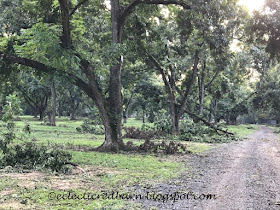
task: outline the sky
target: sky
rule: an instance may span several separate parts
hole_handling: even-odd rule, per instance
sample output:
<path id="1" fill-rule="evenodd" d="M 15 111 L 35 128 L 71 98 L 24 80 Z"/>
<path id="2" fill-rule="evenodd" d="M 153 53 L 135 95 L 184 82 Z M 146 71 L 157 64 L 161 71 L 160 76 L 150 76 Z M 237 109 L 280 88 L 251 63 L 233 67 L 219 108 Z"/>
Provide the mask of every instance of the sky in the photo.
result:
<path id="1" fill-rule="evenodd" d="M 252 15 L 253 10 L 260 10 L 261 8 L 264 4 L 265 0 L 239 0 L 239 4 L 242 5 L 246 6 L 249 10 L 249 11 Z"/>

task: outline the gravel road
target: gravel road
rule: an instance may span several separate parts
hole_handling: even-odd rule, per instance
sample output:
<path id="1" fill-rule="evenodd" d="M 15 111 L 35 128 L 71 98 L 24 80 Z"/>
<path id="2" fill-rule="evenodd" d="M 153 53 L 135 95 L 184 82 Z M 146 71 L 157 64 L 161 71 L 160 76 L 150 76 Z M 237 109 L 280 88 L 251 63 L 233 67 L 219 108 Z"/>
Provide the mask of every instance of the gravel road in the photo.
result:
<path id="1" fill-rule="evenodd" d="M 247 140 L 225 144 L 219 146 L 200 155 L 191 155 L 186 161 L 187 170 L 178 178 L 172 180 L 168 183 L 161 184 L 149 189 L 137 189 L 135 192 L 147 195 L 148 199 L 142 199 L 141 202 L 145 209 L 168 209 L 212 210 L 269 210 L 280 209 L 280 142 L 277 136 L 270 128 L 263 126 L 259 126 L 257 131 L 253 134 L 249 136 Z M 215 195 L 215 200 L 214 197 L 206 199 L 207 194 Z"/>

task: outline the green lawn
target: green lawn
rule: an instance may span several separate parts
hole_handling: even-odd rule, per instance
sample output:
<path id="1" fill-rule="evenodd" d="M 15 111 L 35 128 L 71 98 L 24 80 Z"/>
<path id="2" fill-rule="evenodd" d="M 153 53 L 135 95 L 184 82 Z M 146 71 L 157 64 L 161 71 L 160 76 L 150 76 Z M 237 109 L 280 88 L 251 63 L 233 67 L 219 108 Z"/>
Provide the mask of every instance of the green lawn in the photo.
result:
<path id="1" fill-rule="evenodd" d="M 225 129 L 229 130 L 228 131 L 233 133 L 242 138 L 243 138 L 255 132 L 257 128 L 257 125 L 249 124 L 251 125 L 240 124 L 242 125 L 229 125 L 225 126 Z"/>

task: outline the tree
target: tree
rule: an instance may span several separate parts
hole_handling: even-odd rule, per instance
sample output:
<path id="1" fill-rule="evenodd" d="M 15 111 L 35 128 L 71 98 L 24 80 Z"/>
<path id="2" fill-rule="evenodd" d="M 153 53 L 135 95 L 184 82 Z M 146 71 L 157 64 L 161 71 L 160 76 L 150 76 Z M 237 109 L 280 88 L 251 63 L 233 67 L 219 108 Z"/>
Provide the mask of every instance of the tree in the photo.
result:
<path id="1" fill-rule="evenodd" d="M 253 100 L 254 107 L 257 109 L 259 115 L 263 117 L 271 117 L 277 120 L 277 123 L 279 123 L 279 110 L 278 106 L 279 102 L 279 86 L 278 82 L 280 46 L 280 32 L 279 30 L 280 26 L 279 22 L 280 18 L 280 0 L 267 0 L 264 6 L 262 11 L 255 12 L 253 16 L 248 24 L 247 29 L 250 38 L 247 42 L 254 45 L 251 50 L 254 60 L 254 66 L 260 75 L 260 79 L 256 87 L 257 93 Z"/>
<path id="2" fill-rule="evenodd" d="M 36 78 L 36 76 L 31 73 L 27 71 L 28 72 L 21 72 L 21 81 L 16 85 L 17 89 L 17 90 L 27 104 L 31 107 L 34 117 L 36 117 L 39 113 L 39 120 L 43 120 L 48 104 L 49 99 L 51 94 L 50 89 L 47 85 L 43 82 Z"/>
<path id="3" fill-rule="evenodd" d="M 200 99 L 200 113 L 203 109 L 205 92 L 206 88 L 209 88 L 220 72 L 225 70 L 230 56 L 229 49 L 229 45 L 231 42 L 235 31 L 240 25 L 245 14 L 233 1 L 228 3 L 221 1 L 214 1 L 210 3 L 200 2 L 192 2 L 192 10 L 188 11 L 182 10 L 175 8 L 169 8 L 170 15 L 171 19 L 160 14 L 157 15 L 152 23 L 136 17 L 136 21 L 133 27 L 138 29 L 137 37 L 142 38 L 137 43 L 139 48 L 143 51 L 142 54 L 147 64 L 157 70 L 163 81 L 168 98 L 170 115 L 172 122 L 172 133 L 176 135 L 179 134 L 179 121 L 188 106 L 197 81 L 198 76 L 200 91 L 199 95 Z M 207 64 L 211 59 L 213 64 L 211 73 L 209 74 L 211 78 L 205 86 L 204 76 Z M 165 29 L 167 24 L 169 29 Z"/>
<path id="4" fill-rule="evenodd" d="M 280 18 L 280 1 L 278 0 L 267 0 L 262 11 L 256 11 L 250 21 L 248 25 L 248 33 L 250 38 L 249 41 L 251 42 L 265 44 L 266 46 L 266 50 L 269 54 L 270 52 L 271 57 L 278 57 L 279 59 L 280 47 L 280 34 L 279 30 L 280 26 L 279 22 Z"/>
<path id="5" fill-rule="evenodd" d="M 67 0 L 58 0 L 59 5 L 55 5 L 55 1 L 49 1 L 53 4 L 47 7 L 48 13 L 41 14 L 42 21 L 35 24 L 31 22 L 27 30 L 21 30 L 21 36 L 14 38 L 16 39 L 20 37 L 20 42 L 25 44 L 16 44 L 13 39 L 15 30 L 4 27 L 9 24 L 2 25 L 1 29 L 5 28 L 6 32 L 2 34 L 1 40 L 6 40 L 16 48 L 8 49 L 8 43 L 0 52 L 0 59 L 7 63 L 15 63 L 27 66 L 50 75 L 55 74 L 67 78 L 87 94 L 94 102 L 98 109 L 105 128 L 105 141 L 98 149 L 105 151 L 117 151 L 125 148 L 122 138 L 121 129 L 122 102 L 121 93 L 121 80 L 122 54 L 119 50 L 121 47 L 123 30 L 125 21 L 137 6 L 141 4 L 175 4 L 180 5 L 186 9 L 190 9 L 189 5 L 182 1 L 158 0 L 144 0 L 146 1 L 135 0 L 131 3 L 127 5 L 120 5 L 119 0 L 111 0 L 111 8 L 110 12 L 111 20 L 111 32 L 112 60 L 109 73 L 108 92 L 107 97 L 98 83 L 98 75 L 94 63 L 82 48 L 85 43 L 76 41 L 87 37 L 83 35 L 85 28 L 82 27 L 84 22 L 79 20 L 83 18 L 82 7 L 88 3 L 88 7 L 92 7 L 96 11 L 102 11 L 108 15 L 103 6 L 95 6 L 98 4 L 89 4 L 90 1 L 83 1 L 78 3 L 72 11 L 70 8 L 70 2 Z M 55 17 L 50 23 L 48 21 L 49 17 L 54 17 L 58 14 L 57 10 L 49 14 L 53 7 L 59 8 L 61 21 L 59 25 Z M 17 8 L 32 9 L 32 6 L 25 8 L 30 1 L 18 2 Z M 37 16 L 30 12 L 26 15 L 32 16 L 31 20 Z M 15 7 L 8 4 L 3 8 Z M 62 26 L 62 34 L 60 37 L 60 26 Z M 33 54 L 37 49 L 40 54 Z M 40 12 L 45 9 L 39 7 Z M 43 42 L 38 44 L 38 39 Z"/>

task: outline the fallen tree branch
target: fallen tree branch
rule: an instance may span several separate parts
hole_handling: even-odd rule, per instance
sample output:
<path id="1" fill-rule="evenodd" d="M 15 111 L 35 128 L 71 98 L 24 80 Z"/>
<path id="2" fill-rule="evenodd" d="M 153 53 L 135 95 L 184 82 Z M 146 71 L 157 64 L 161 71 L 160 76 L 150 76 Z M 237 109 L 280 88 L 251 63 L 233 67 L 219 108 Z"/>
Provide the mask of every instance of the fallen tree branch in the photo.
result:
<path id="1" fill-rule="evenodd" d="M 206 125 L 213 129 L 220 135 L 222 135 L 217 131 L 219 131 L 228 135 L 234 135 L 233 133 L 226 131 L 215 126 L 215 125 L 208 122 L 206 122 L 208 121 L 199 116 L 193 113 L 186 109 L 185 110 L 185 111 L 191 118 L 196 119 L 203 122 Z"/>

